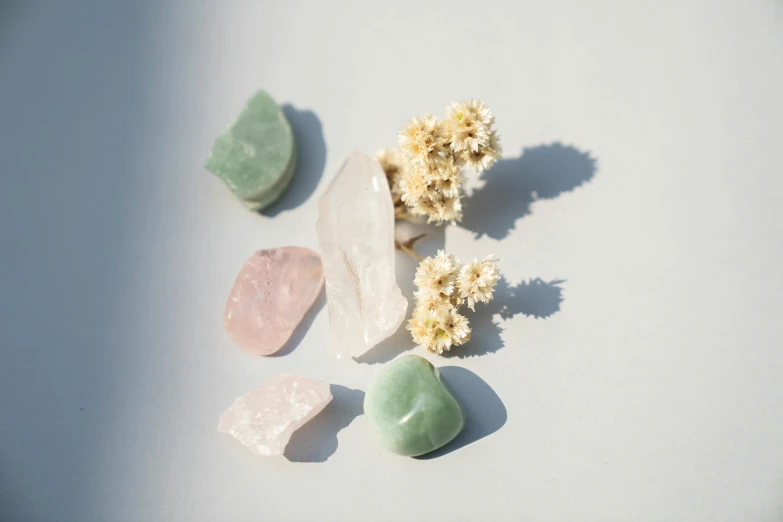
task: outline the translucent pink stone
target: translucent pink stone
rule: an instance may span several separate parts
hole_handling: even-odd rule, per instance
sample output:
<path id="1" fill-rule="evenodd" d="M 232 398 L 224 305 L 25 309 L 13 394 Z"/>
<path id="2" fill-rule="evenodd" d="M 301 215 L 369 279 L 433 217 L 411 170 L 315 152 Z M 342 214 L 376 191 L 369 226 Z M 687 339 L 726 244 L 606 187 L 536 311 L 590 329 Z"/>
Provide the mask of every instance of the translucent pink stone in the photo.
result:
<path id="1" fill-rule="evenodd" d="M 229 433 L 257 455 L 265 456 L 282 454 L 294 431 L 318 414 L 332 399 L 329 384 L 322 381 L 299 377 L 288 374 L 279 374 L 256 390 L 238 398 L 234 402 L 220 417 L 218 428 L 220 432 Z"/>
<path id="2" fill-rule="evenodd" d="M 256 252 L 243 266 L 230 293 L 224 316 L 224 326 L 230 337 L 239 347 L 257 355 L 273 354 L 282 348 L 320 293 L 324 281 L 322 264 L 318 253 L 304 247 L 281 247 Z"/>

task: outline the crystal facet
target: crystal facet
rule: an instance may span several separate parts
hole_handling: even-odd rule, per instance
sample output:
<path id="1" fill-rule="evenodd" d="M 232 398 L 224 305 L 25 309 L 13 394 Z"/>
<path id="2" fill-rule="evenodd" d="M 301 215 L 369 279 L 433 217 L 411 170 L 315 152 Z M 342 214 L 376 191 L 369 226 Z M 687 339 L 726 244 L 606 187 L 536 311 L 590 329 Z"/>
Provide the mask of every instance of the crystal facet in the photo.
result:
<path id="1" fill-rule="evenodd" d="M 241 348 L 257 355 L 268 355 L 276 352 L 282 348 L 319 294 L 323 284 L 323 271 L 319 255 L 310 249 L 299 247 L 281 247 L 256 252 L 243 266 L 230 293 L 224 316 L 224 326 L 232 340 Z"/>
<path id="2" fill-rule="evenodd" d="M 367 390 L 364 401 L 364 412 L 369 425 L 380 442 L 391 451 L 404 456 L 418 456 L 439 448 L 454 439 L 463 429 L 465 417 L 461 406 L 442 380 L 437 369 L 424 358 L 412 355 L 399 358 L 387 365 Z"/>
<path id="3" fill-rule="evenodd" d="M 405 317 L 407 303 L 395 280 L 394 208 L 385 174 L 377 162 L 363 153 L 355 151 L 347 160 L 319 202 L 319 216 L 317 227 L 326 281 L 327 298 L 333 341 L 338 357 L 346 353 L 356 358 L 395 332 Z"/>
<path id="4" fill-rule="evenodd" d="M 204 168 L 221 178 L 245 205 L 254 210 L 260 210 L 274 202 L 282 193 L 291 181 L 295 168 L 296 158 L 294 137 L 290 126 L 282 110 L 265 91 L 259 90 L 250 99 L 234 124 L 216 139 Z"/>
<path id="5" fill-rule="evenodd" d="M 293 432 L 318 414 L 332 399 L 329 384 L 325 382 L 286 374 L 279 374 L 256 390 L 237 398 L 232 405 L 221 415 L 218 426 L 218 430 L 233 436 L 257 455 L 266 456 L 282 454 Z"/>

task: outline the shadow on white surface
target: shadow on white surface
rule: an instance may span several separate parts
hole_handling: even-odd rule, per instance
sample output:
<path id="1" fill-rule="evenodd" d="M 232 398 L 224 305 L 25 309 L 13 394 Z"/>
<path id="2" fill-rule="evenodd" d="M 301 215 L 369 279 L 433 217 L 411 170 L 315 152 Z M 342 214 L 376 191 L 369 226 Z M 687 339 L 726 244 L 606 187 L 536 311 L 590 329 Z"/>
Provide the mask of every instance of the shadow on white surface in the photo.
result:
<path id="1" fill-rule="evenodd" d="M 547 282 L 537 278 L 519 284 L 513 287 L 508 287 L 507 282 L 503 280 L 499 282 L 501 297 L 499 301 L 500 307 L 499 314 L 504 319 L 508 319 L 520 313 L 533 318 L 547 318 L 560 310 L 560 304 L 563 300 L 561 284 L 565 283 L 565 280 L 555 280 Z"/>
<path id="2" fill-rule="evenodd" d="M 596 173 L 596 161 L 591 155 L 572 146 L 556 143 L 525 148 L 519 158 L 505 158 L 498 161 L 494 167 L 480 175 L 479 180 L 486 182 L 463 200 L 464 216 L 460 226 L 475 233 L 476 239 L 486 235 L 495 239 L 504 239 L 515 227 L 517 220 L 531 213 L 533 202 L 544 199 L 552 199 L 563 193 L 568 192 L 591 180 Z"/>
<path id="3" fill-rule="evenodd" d="M 151 139 L 148 85 L 151 59 L 148 43 L 153 33 L 154 1 L 95 4 L 88 13 L 65 4 L 0 3 L 0 42 L 4 50 L 0 66 L 0 150 L 5 161 L 0 196 L 3 269 L 0 274 L 2 330 L 0 344 L 5 350 L 0 369 L 0 405 L 6 429 L 0 428 L 0 488 L 10 500 L 0 505 L 0 521 L 77 521 L 99 520 L 111 494 L 115 500 L 128 469 L 123 458 L 141 455 L 137 444 L 122 437 L 138 429 L 138 417 L 128 410 L 129 397 L 139 391 L 132 354 L 138 351 L 140 333 L 150 331 L 160 311 L 159 298 L 140 298 L 140 273 L 149 261 L 149 249 L 142 239 L 159 181 L 140 168 L 140 159 L 156 153 L 144 148 Z M 6 23 L 15 27 L 6 35 Z"/>
<path id="4" fill-rule="evenodd" d="M 566 281 L 557 279 L 547 283 L 538 278 L 510 286 L 503 277 L 496 287 L 494 299 L 487 304 L 477 303 L 475 312 L 467 312 L 474 340 L 443 354 L 444 357 L 466 358 L 493 353 L 504 347 L 505 343 L 501 335 L 503 329 L 502 322 L 510 319 L 519 314 L 538 319 L 546 319 L 559 311 L 563 298 L 561 285 Z M 495 316 L 500 316 L 501 322 L 497 322 Z"/>
<path id="5" fill-rule="evenodd" d="M 14 28 L 16 19 L 20 14 L 21 9 L 24 7 L 24 2 L 20 0 L 4 0 L 0 2 L 0 54 L 3 50 L 3 45 L 9 32 Z"/>
<path id="6" fill-rule="evenodd" d="M 365 392 L 331 383 L 330 387 L 333 399 L 324 410 L 294 433 L 285 450 L 284 455 L 290 462 L 302 462 L 315 463 L 327 461 L 329 457 L 335 453 L 338 447 L 337 434 L 349 425 L 357 417 L 363 413 L 363 403 Z"/>
<path id="7" fill-rule="evenodd" d="M 466 418 L 465 426 L 462 432 L 451 442 L 439 449 L 416 458 L 423 460 L 428 460 L 446 455 L 480 440 L 496 432 L 505 425 L 507 418 L 507 411 L 502 400 L 489 385 L 480 377 L 468 369 L 456 366 L 446 366 L 438 368 L 440 374 L 462 405 Z"/>
<path id="8" fill-rule="evenodd" d="M 326 148 L 321 121 L 313 111 L 298 109 L 289 104 L 281 106 L 283 111 L 291 126 L 295 139 L 297 159 L 296 171 L 290 185 L 285 191 L 279 200 L 269 207 L 261 211 L 262 215 L 273 217 L 282 212 L 294 209 L 306 202 L 313 194 L 319 183 L 324 171 L 326 159 Z"/>

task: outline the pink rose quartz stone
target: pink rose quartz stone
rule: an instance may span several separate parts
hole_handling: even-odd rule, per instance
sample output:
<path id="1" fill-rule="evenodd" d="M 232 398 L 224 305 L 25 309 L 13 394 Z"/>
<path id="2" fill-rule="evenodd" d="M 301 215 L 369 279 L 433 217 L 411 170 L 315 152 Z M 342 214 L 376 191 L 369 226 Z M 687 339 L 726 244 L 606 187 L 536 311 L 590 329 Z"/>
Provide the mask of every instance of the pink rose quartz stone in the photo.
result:
<path id="1" fill-rule="evenodd" d="M 238 398 L 234 402 L 220 417 L 218 428 L 220 432 L 229 433 L 257 455 L 268 456 L 282 454 L 293 432 L 318 414 L 332 399 L 329 383 L 287 374 L 279 374 L 256 390 Z"/>
<path id="2" fill-rule="evenodd" d="M 256 355 L 270 355 L 281 349 L 286 343 L 320 293 L 324 281 L 322 264 L 318 253 L 304 247 L 281 247 L 256 252 L 243 266 L 230 293 L 224 316 L 224 326 L 233 342 L 243 349 Z"/>

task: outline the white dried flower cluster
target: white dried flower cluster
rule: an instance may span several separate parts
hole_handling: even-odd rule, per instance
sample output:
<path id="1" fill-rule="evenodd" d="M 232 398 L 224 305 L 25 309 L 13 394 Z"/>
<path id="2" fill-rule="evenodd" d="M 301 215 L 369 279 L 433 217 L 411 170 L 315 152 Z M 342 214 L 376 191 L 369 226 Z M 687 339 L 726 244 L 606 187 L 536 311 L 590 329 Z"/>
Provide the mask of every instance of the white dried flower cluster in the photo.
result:
<path id="1" fill-rule="evenodd" d="M 401 176 L 408 170 L 408 163 L 405 157 L 401 155 L 398 149 L 393 149 L 385 149 L 381 150 L 375 155 L 375 159 L 379 162 L 386 176 L 391 192 L 396 214 L 403 212 L 405 205 L 402 199 L 402 191 L 400 185 Z"/>
<path id="2" fill-rule="evenodd" d="M 412 318 L 407 325 L 415 343 L 432 352 L 440 354 L 454 346 L 462 345 L 470 340 L 471 330 L 467 318 L 459 313 L 459 307 L 465 304 L 473 310 L 477 302 L 488 303 L 493 297 L 494 288 L 500 277 L 500 272 L 495 263 L 496 258 L 491 255 L 481 260 L 476 259 L 462 266 L 454 256 L 439 250 L 437 255 L 423 259 L 418 265 L 414 281 L 417 289 L 414 295 L 416 303 Z"/>
<path id="3" fill-rule="evenodd" d="M 466 167 L 478 172 L 488 169 L 496 162 L 502 152 L 497 134 L 494 127 L 494 117 L 488 107 L 479 99 L 463 102 L 454 102 L 446 108 L 446 119 L 440 120 L 431 114 L 422 117 L 415 117 L 398 133 L 398 142 L 402 157 L 389 152 L 381 152 L 384 159 L 394 157 L 398 160 L 395 164 L 399 170 L 392 189 L 398 193 L 402 202 L 407 206 L 411 214 L 425 216 L 429 222 L 443 223 L 460 221 L 462 217 L 462 181 L 461 168 Z"/>

